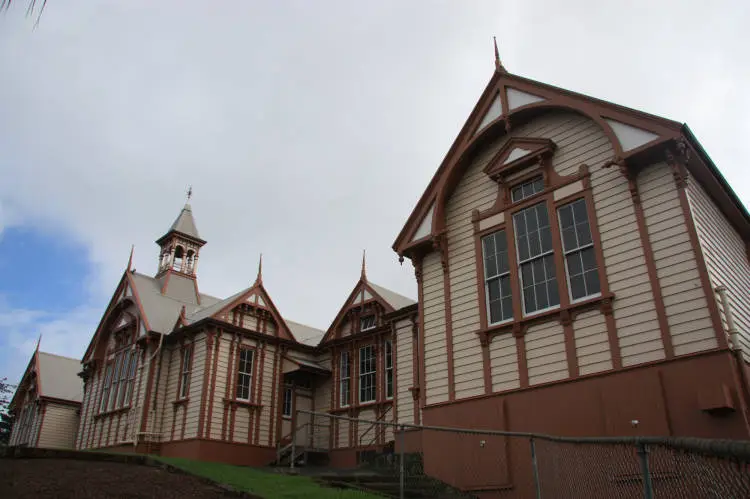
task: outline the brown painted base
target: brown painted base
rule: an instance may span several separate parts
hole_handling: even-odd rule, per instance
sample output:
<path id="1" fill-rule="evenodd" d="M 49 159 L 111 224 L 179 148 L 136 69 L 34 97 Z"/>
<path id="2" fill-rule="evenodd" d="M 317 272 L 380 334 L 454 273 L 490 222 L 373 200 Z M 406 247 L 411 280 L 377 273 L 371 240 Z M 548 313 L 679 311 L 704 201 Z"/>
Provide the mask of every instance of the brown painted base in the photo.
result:
<path id="1" fill-rule="evenodd" d="M 741 411 L 744 390 L 737 384 L 729 351 L 719 351 L 584 379 L 450 403 L 424 408 L 424 425 L 529 432 L 566 436 L 686 436 L 713 438 L 748 439 L 749 432 Z M 482 497 L 534 497 L 529 439 L 450 433 L 422 430 L 422 438 L 425 472 L 456 487 L 481 493 Z M 539 462 L 566 455 L 564 444 L 539 441 L 537 451 Z M 581 456 L 598 451 L 592 446 L 581 450 Z"/>
<path id="2" fill-rule="evenodd" d="M 271 463 L 276 457 L 276 452 L 275 448 L 203 439 L 188 439 L 179 441 L 167 442 L 154 445 L 146 443 L 140 443 L 136 446 L 129 444 L 94 449 L 100 451 L 161 455 L 165 457 L 174 457 L 206 461 L 212 461 L 243 466 L 265 466 Z"/>
<path id="3" fill-rule="evenodd" d="M 343 469 L 354 468 L 360 465 L 360 454 L 369 452 L 378 453 L 391 450 L 388 445 L 373 445 L 375 446 L 356 447 L 337 449 L 329 452 L 329 466 Z"/>

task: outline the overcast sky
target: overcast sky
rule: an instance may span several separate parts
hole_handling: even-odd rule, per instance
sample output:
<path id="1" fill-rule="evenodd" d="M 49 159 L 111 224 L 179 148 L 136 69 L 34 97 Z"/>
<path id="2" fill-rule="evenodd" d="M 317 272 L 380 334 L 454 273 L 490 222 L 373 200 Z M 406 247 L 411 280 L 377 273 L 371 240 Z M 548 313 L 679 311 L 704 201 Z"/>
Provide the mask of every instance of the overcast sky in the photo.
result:
<path id="1" fill-rule="evenodd" d="M 497 35 L 503 64 L 510 72 L 688 123 L 745 204 L 749 205 L 750 99 L 745 88 L 750 76 L 749 2 L 628 2 L 613 8 L 609 2 L 454 1 L 302 2 L 50 0 L 38 27 L 23 15 L 27 3 L 18 0 L 0 19 L 0 377 L 19 379 L 40 332 L 43 350 L 79 357 L 88 343 L 135 244 L 135 268 L 153 275 L 159 250 L 153 241 L 166 231 L 183 206 L 187 186 L 193 185 L 193 213 L 205 245 L 198 270 L 200 290 L 223 298 L 254 282 L 259 252 L 264 253 L 264 282 L 284 317 L 326 329 L 359 276 L 361 249 L 366 248 L 370 280 L 415 298 L 417 292 L 410 263 L 400 267 L 390 246 L 494 71 L 491 37 Z"/>

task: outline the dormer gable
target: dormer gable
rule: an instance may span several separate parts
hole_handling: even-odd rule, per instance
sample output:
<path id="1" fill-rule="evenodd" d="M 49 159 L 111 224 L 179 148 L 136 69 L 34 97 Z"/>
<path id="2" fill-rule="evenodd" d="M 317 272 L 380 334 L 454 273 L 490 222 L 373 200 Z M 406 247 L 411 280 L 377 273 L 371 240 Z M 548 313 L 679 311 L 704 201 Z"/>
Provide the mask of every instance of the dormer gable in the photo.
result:
<path id="1" fill-rule="evenodd" d="M 499 183 L 505 183 L 508 177 L 522 170 L 532 168 L 536 166 L 542 167 L 545 161 L 553 155 L 556 145 L 551 139 L 543 138 L 513 137 L 507 141 L 503 147 L 498 151 L 483 170 L 490 178 Z"/>

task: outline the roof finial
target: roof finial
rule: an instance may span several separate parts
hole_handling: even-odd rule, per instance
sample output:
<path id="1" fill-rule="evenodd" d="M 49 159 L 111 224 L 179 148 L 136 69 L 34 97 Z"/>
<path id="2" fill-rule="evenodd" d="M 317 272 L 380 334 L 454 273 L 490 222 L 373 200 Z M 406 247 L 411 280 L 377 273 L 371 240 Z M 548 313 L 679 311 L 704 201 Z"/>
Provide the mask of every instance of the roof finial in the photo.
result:
<path id="1" fill-rule="evenodd" d="M 190 185 L 187 191 L 187 202 L 189 203 L 192 196 L 192 185 Z"/>
<path id="2" fill-rule="evenodd" d="M 131 271 L 132 264 L 134 251 L 134 244 L 132 244 L 129 258 L 127 267 L 127 271 Z"/>
<path id="3" fill-rule="evenodd" d="M 255 285 L 262 284 L 262 253 L 260 253 L 259 260 L 257 277 L 256 278 Z"/>
<path id="4" fill-rule="evenodd" d="M 42 336 L 42 335 L 40 332 L 35 350 L 35 353 L 38 353 L 40 348 L 40 344 Z"/>
<path id="5" fill-rule="evenodd" d="M 507 72 L 503 66 L 500 59 L 496 38 L 497 37 L 493 36 L 494 49 L 495 61 L 495 67 L 497 72 Z"/>
<path id="6" fill-rule="evenodd" d="M 361 279 L 365 281 L 367 280 L 366 273 L 366 250 L 363 249 L 362 263 L 361 272 Z"/>

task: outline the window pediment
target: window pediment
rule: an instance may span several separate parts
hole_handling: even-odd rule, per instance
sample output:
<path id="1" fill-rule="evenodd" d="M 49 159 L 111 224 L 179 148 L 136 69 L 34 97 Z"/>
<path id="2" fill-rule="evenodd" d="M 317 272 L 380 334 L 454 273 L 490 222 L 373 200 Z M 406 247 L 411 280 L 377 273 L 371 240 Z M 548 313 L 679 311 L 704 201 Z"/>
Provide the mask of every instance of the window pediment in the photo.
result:
<path id="1" fill-rule="evenodd" d="M 545 138 L 514 138 L 509 140 L 495 155 L 484 169 L 484 173 L 497 182 L 504 182 L 508 176 L 523 169 L 537 164 L 541 165 L 542 161 L 552 155 L 556 147 L 555 143 L 551 139 Z"/>

